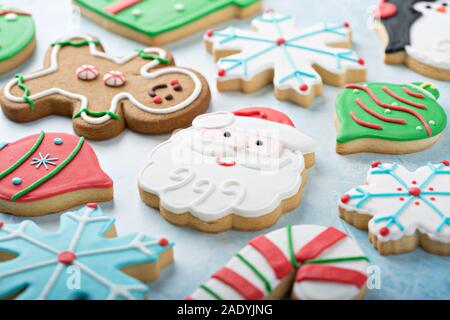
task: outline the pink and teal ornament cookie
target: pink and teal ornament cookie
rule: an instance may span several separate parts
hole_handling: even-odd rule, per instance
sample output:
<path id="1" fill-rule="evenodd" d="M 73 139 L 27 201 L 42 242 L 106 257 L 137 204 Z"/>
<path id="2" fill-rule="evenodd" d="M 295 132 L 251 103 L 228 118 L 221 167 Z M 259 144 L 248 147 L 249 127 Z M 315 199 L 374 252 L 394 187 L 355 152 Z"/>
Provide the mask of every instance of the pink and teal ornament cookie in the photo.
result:
<path id="1" fill-rule="evenodd" d="M 366 272 L 369 260 L 351 237 L 335 228 L 315 225 L 301 225 L 293 226 L 288 226 L 254 238 L 242 249 L 221 269 L 212 275 L 211 279 L 199 287 L 188 299 L 195 300 L 247 300 L 280 299 L 290 292 L 293 299 L 308 300 L 338 300 L 361 299 L 365 294 L 367 277 Z"/>
<path id="2" fill-rule="evenodd" d="M 349 22 L 333 23 L 318 23 L 305 28 L 299 28 L 291 16 L 278 13 L 267 9 L 263 15 L 254 19 L 251 25 L 253 30 L 248 30 L 231 27 L 221 30 L 209 30 L 204 37 L 207 50 L 212 52 L 217 63 L 217 86 L 219 91 L 233 91 L 240 90 L 246 93 L 254 92 L 268 84 L 273 83 L 276 97 L 281 100 L 290 101 L 307 108 L 315 97 L 321 94 L 323 89 L 323 83 L 339 86 L 356 81 L 366 81 L 366 71 L 365 62 L 351 47 L 351 30 Z"/>
<path id="3" fill-rule="evenodd" d="M 446 127 L 447 121 L 447 116 L 444 110 L 438 102 L 440 92 L 430 83 L 424 83 L 408 83 L 402 84 L 380 83 L 370 83 L 350 84 L 337 96 L 335 106 L 338 131 L 336 141 L 336 151 L 341 154 L 345 154 L 361 152 L 372 152 L 397 154 L 417 152 L 427 148 L 437 141 Z"/>
<path id="4" fill-rule="evenodd" d="M 0 220 L 0 299 L 39 300 L 67 300 L 84 299 L 89 300 L 122 299 L 142 299 L 148 296 L 148 287 L 143 283 L 155 280 L 159 277 L 160 269 L 173 261 L 173 243 L 164 238 L 156 238 L 143 234 L 130 234 L 117 237 L 113 218 L 103 215 L 96 203 L 91 203 L 75 212 L 64 213 L 61 217 L 60 229 L 52 233 L 45 232 L 29 219 L 18 224 L 9 224 Z"/>
<path id="5" fill-rule="evenodd" d="M 162 45 L 182 38 L 213 25 L 235 18 L 246 18 L 257 13 L 261 7 L 261 0 L 133 0 L 73 0 L 74 4 L 80 7 L 82 14 L 108 29 L 121 35 L 151 45 Z"/>
<path id="6" fill-rule="evenodd" d="M 6 7 L 0 5 L 0 74 L 5 73 L 15 68 L 30 58 L 36 46 L 35 39 L 35 26 L 33 18 L 30 13 L 24 11 Z"/>
<path id="7" fill-rule="evenodd" d="M 29 136 L 12 143 L 0 143 L 0 212 L 23 216 L 37 216 L 60 211 L 89 202 L 108 201 L 113 198 L 113 183 L 110 177 L 101 169 L 96 154 L 90 145 L 82 138 L 63 133 L 42 133 Z"/>
<path id="8" fill-rule="evenodd" d="M 384 163 L 377 161 L 372 163 L 367 174 L 366 183 L 350 190 L 341 197 L 339 201 L 340 216 L 354 226 L 369 231 L 369 239 L 381 254 L 395 254 L 408 252 L 420 247 L 429 252 L 442 255 L 450 255 L 450 164 L 449 160 L 444 160 L 436 164 L 430 163 L 413 171 L 409 170 L 403 166 L 396 163 Z"/>

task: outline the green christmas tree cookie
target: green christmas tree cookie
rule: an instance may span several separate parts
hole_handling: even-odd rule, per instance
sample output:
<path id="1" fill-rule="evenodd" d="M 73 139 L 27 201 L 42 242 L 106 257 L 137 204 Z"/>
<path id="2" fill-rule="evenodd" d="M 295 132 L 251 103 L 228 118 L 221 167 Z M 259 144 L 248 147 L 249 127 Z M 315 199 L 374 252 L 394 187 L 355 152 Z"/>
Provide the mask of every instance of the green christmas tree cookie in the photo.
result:
<path id="1" fill-rule="evenodd" d="M 335 102 L 338 129 L 336 151 L 341 154 L 345 154 L 361 152 L 372 152 L 397 154 L 417 152 L 430 146 L 437 141 L 447 124 L 447 115 L 437 101 L 439 97 L 439 91 L 430 83 L 391 84 L 387 83 L 362 83 L 347 85 L 343 91 L 337 97 Z"/>
<path id="2" fill-rule="evenodd" d="M 0 6 L 0 74 L 4 73 L 13 69 L 21 64 L 31 56 L 35 47 L 35 25 L 30 13 Z"/>

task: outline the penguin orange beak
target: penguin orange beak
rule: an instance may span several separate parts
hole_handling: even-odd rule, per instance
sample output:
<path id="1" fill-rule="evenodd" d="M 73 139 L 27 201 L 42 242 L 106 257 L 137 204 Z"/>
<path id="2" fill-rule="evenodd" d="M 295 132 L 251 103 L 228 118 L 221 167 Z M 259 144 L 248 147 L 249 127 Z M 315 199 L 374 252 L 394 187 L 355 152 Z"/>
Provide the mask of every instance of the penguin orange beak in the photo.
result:
<path id="1" fill-rule="evenodd" d="M 446 9 L 444 6 L 441 6 L 439 7 L 435 10 L 441 13 L 446 13 L 447 10 Z"/>

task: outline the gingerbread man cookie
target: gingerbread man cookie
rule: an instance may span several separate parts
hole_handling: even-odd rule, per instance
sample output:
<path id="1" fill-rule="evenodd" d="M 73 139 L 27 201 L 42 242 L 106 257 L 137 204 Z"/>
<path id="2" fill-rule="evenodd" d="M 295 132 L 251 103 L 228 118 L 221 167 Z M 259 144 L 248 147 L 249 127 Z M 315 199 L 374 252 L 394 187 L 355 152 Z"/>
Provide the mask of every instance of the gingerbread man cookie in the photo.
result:
<path id="1" fill-rule="evenodd" d="M 52 44 L 46 58 L 45 69 L 26 75 L 18 75 L 5 85 L 0 101 L 3 111 L 7 117 L 18 122 L 32 121 L 53 114 L 72 116 L 75 133 L 90 139 L 107 139 L 118 135 L 126 126 L 135 131 L 147 134 L 163 133 L 189 126 L 194 118 L 207 110 L 210 99 L 210 92 L 206 80 L 198 73 L 192 70 L 173 66 L 174 62 L 172 56 L 165 50 L 158 48 L 149 48 L 138 50 L 126 57 L 114 58 L 105 53 L 99 41 L 92 37 L 85 35 L 62 39 Z"/>
<path id="2" fill-rule="evenodd" d="M 450 0 L 430 0 L 426 1 L 418 0 L 381 0 L 379 7 L 375 14 L 377 19 L 376 28 L 385 44 L 385 62 L 389 64 L 404 64 L 417 73 L 439 80 L 450 81 Z"/>
<path id="3" fill-rule="evenodd" d="M 229 261 L 226 266 L 217 272 L 204 284 L 199 287 L 188 299 L 197 300 L 247 300 L 280 299 L 290 292 L 293 299 L 310 300 L 339 300 L 360 299 L 365 295 L 367 278 L 366 271 L 369 260 L 363 253 L 355 241 L 344 233 L 332 227 L 324 227 L 316 225 L 301 225 L 293 226 L 288 226 L 254 238 Z"/>
<path id="4" fill-rule="evenodd" d="M 43 232 L 34 222 L 28 220 L 18 224 L 8 224 L 0 220 L 0 299 L 37 300 L 104 300 L 145 299 L 148 294 L 148 288 L 145 283 L 159 278 L 160 270 L 173 261 L 173 243 L 164 238 L 155 238 L 142 234 L 133 234 L 117 237 L 113 218 L 103 215 L 96 203 L 91 203 L 75 212 L 64 213 L 61 217 L 60 229 L 54 233 Z"/>
<path id="5" fill-rule="evenodd" d="M 290 119 L 281 112 L 268 108 L 247 108 L 233 112 L 218 112 L 202 115 L 193 120 L 193 127 L 177 132 L 167 141 L 159 145 L 152 151 L 149 161 L 139 175 L 139 188 L 142 200 L 150 206 L 159 210 L 163 217 L 174 224 L 188 226 L 204 232 L 220 232 L 233 228 L 241 230 L 258 230 L 274 224 L 282 214 L 296 208 L 300 202 L 302 189 L 305 183 L 306 169 L 314 164 L 314 141 L 296 129 Z"/>
<path id="6" fill-rule="evenodd" d="M 35 35 L 35 26 L 34 21 L 30 13 L 10 8 L 0 5 L 0 74 L 7 72 L 15 68 L 30 58 L 36 46 Z"/>
<path id="7" fill-rule="evenodd" d="M 38 216 L 67 209 L 75 206 L 91 202 L 110 201 L 113 197 L 113 181 L 100 167 L 96 154 L 90 145 L 82 138 L 63 133 L 42 133 L 32 135 L 11 143 L 0 143 L 0 212 L 23 216 Z"/>
<path id="8" fill-rule="evenodd" d="M 166 0 L 162 1 L 158 0 L 73 0 L 74 4 L 79 6 L 83 15 L 112 31 L 129 38 L 151 45 L 162 45 L 179 39 L 218 23 L 235 18 L 243 19 L 255 14 L 260 10 L 262 0 Z"/>
<path id="9" fill-rule="evenodd" d="M 366 184 L 350 190 L 341 197 L 339 201 L 340 216 L 352 225 L 362 229 L 369 230 L 369 239 L 381 254 L 398 254 L 414 250 L 419 246 L 430 253 L 450 256 L 450 161 L 444 160 L 437 164 L 429 164 L 411 172 L 403 166 L 396 163 L 383 163 L 376 161 L 371 164 L 366 180 Z"/>
<path id="10" fill-rule="evenodd" d="M 303 30 L 297 27 L 292 17 L 268 10 L 261 16 L 252 21 L 253 31 L 239 29 L 231 27 L 218 31 L 209 30 L 205 36 L 205 43 L 208 51 L 212 52 L 217 61 L 218 69 L 217 88 L 221 91 L 231 91 L 240 90 L 247 93 L 256 91 L 267 84 L 273 82 L 276 97 L 281 100 L 287 100 L 306 107 L 310 104 L 314 97 L 322 93 L 322 82 L 339 86 L 351 82 L 366 81 L 366 70 L 365 63 L 351 48 L 351 31 L 349 23 L 336 24 L 322 23 L 316 24 Z"/>

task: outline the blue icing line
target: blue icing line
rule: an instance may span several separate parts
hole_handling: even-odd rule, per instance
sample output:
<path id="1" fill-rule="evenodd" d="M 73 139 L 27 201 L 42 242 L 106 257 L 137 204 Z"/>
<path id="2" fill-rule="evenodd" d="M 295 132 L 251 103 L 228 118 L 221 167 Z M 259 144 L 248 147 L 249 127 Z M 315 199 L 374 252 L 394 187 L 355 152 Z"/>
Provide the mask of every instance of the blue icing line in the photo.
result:
<path id="1" fill-rule="evenodd" d="M 16 298 L 21 299 L 69 299 L 82 298 L 99 300 L 106 299 L 125 299 L 129 298 L 140 299 L 145 298 L 148 293 L 148 286 L 120 271 L 122 267 L 157 261 L 160 254 L 174 246 L 171 242 L 164 246 L 159 245 L 159 239 L 139 234 L 131 234 L 114 238 L 108 238 L 104 237 L 114 224 L 114 218 L 103 215 L 100 209 L 85 207 L 76 212 L 69 212 L 62 215 L 59 231 L 52 233 L 47 233 L 42 230 L 32 221 L 25 221 L 19 224 L 5 224 L 0 230 L 0 250 L 17 254 L 21 257 L 0 263 L 0 299 L 12 295 L 25 288 Z M 71 251 L 76 256 L 72 264 L 64 264 L 62 260 L 58 263 L 61 252 Z M 17 230 L 22 230 L 17 237 L 5 241 L 1 240 Z M 115 296 L 112 286 L 120 287 L 124 293 L 118 292 Z M 22 272 L 14 272 L 21 268 Z M 50 282 L 54 274 L 55 280 Z"/>
<path id="2" fill-rule="evenodd" d="M 0 142 L 0 150 L 4 149 L 8 144 L 9 143 Z"/>

